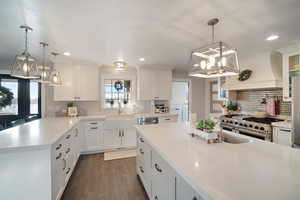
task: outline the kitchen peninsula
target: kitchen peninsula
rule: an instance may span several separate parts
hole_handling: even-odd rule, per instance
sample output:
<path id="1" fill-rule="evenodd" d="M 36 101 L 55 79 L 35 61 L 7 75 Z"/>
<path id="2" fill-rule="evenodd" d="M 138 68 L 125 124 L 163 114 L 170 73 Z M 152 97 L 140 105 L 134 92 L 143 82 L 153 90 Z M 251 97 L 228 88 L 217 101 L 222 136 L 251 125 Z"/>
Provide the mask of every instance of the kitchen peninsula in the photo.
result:
<path id="1" fill-rule="evenodd" d="M 227 200 L 251 200 L 256 199 L 269 200 L 281 200 L 285 199 L 294 200 L 300 199 L 300 195 L 299 191 L 300 185 L 300 151 L 295 149 L 283 147 L 272 143 L 252 138 L 250 142 L 239 144 L 222 143 L 214 144 L 207 144 L 200 139 L 194 138 L 189 135 L 190 129 L 190 124 L 171 123 L 167 124 L 142 126 L 136 126 L 139 137 L 138 147 L 142 153 L 137 158 L 137 172 L 150 198 L 167 200 L 172 199 L 174 195 L 183 199 L 189 199 L 200 200 L 204 199 Z M 152 187 L 147 183 L 151 182 Z"/>

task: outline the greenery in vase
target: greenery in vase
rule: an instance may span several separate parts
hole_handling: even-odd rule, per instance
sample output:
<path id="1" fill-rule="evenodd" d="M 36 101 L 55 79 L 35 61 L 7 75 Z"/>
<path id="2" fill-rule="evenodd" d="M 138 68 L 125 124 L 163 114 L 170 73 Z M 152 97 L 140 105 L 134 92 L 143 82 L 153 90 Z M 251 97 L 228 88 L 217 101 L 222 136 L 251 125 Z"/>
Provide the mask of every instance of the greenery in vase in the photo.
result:
<path id="1" fill-rule="evenodd" d="M 237 102 L 233 101 L 228 101 L 227 105 L 225 106 L 228 111 L 237 111 L 238 110 L 238 106 Z"/>
<path id="2" fill-rule="evenodd" d="M 196 128 L 204 130 L 213 130 L 216 124 L 215 121 L 208 119 L 203 119 L 199 121 L 196 127 Z"/>
<path id="3" fill-rule="evenodd" d="M 11 93 L 10 89 L 6 88 L 7 87 L 0 86 L 0 108 L 3 108 L 12 104 L 12 101 L 14 97 L 12 91 Z"/>

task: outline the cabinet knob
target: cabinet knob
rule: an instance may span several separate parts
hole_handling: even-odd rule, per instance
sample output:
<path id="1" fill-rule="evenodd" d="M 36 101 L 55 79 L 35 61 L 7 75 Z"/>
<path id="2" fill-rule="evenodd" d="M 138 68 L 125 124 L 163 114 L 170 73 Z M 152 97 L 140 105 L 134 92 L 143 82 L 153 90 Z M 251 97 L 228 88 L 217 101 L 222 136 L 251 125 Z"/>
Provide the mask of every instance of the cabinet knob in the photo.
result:
<path id="1" fill-rule="evenodd" d="M 156 195 L 154 199 L 157 200 L 158 200 L 158 197 Z"/>
<path id="2" fill-rule="evenodd" d="M 141 172 L 144 173 L 144 171 L 143 167 L 139 166 L 141 167 L 139 167 Z"/>
<path id="3" fill-rule="evenodd" d="M 68 148 L 65 153 L 68 154 L 69 153 L 71 149 L 69 148 Z"/>
<path id="4" fill-rule="evenodd" d="M 70 139 L 71 135 L 70 134 L 66 136 L 66 139 Z"/>
<path id="5" fill-rule="evenodd" d="M 144 140 L 141 136 L 140 141 L 140 142 L 144 143 Z"/>
<path id="6" fill-rule="evenodd" d="M 193 197 L 193 199 L 191 200 L 198 200 L 198 198 L 197 197 Z"/>
<path id="7" fill-rule="evenodd" d="M 66 172 L 66 175 L 67 173 L 68 175 L 71 170 L 71 168 L 68 168 Z"/>
<path id="8" fill-rule="evenodd" d="M 144 152 L 141 148 L 140 150 L 140 153 L 143 154 L 144 154 Z"/>

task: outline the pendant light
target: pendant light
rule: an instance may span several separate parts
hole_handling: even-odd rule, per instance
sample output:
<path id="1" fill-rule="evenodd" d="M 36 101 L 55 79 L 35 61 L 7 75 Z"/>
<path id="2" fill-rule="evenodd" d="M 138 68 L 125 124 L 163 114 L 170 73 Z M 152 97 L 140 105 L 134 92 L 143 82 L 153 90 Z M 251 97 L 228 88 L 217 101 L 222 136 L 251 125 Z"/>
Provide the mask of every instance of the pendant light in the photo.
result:
<path id="1" fill-rule="evenodd" d="M 61 76 L 59 72 L 55 69 L 55 65 L 54 63 L 53 70 L 51 73 L 50 78 L 50 84 L 48 85 L 53 86 L 61 86 L 62 84 Z M 56 57 L 57 56 L 60 54 L 54 52 L 50 53 L 54 56 L 54 61 Z"/>
<path id="2" fill-rule="evenodd" d="M 31 56 L 29 52 L 28 51 L 28 31 L 32 31 L 33 30 L 32 28 L 28 26 L 23 25 L 19 27 L 25 30 L 25 48 L 24 52 L 19 55 L 16 56 L 13 64 L 11 67 L 11 76 L 28 79 L 38 79 L 39 77 L 39 75 L 37 71 L 37 62 L 35 58 Z"/>
<path id="3" fill-rule="evenodd" d="M 38 82 L 45 83 L 50 83 L 51 81 L 50 82 L 51 71 L 52 71 L 50 66 L 46 66 L 46 48 L 48 45 L 48 44 L 44 42 L 40 42 L 40 44 L 43 49 L 43 56 L 42 65 L 37 67 L 38 68 L 38 72 L 40 76 L 40 80 L 39 78 Z"/>
<path id="4" fill-rule="evenodd" d="M 212 27 L 212 42 L 209 44 L 197 49 L 193 50 L 191 54 L 191 62 L 192 68 L 189 73 L 190 76 L 205 78 L 212 78 L 226 76 L 237 75 L 239 72 L 239 67 L 236 49 L 232 48 L 225 43 L 221 41 L 215 43 L 214 32 L 214 27 L 219 21 L 219 19 L 215 18 L 208 21 L 208 25 Z"/>

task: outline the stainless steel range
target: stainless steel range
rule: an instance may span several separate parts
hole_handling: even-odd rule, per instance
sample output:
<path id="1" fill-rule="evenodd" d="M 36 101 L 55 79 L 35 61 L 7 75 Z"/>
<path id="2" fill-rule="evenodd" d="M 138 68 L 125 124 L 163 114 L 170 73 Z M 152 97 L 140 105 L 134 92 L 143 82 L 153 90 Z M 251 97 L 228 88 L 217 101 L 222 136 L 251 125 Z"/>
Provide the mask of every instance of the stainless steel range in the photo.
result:
<path id="1" fill-rule="evenodd" d="M 220 118 L 220 125 L 224 131 L 225 130 L 226 130 L 245 135 L 269 141 L 272 141 L 272 125 L 270 125 L 274 122 L 282 121 L 284 120 L 266 117 L 267 118 L 260 118 L 244 115 L 225 115 Z"/>

